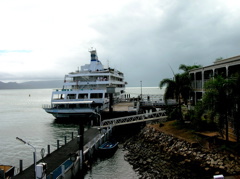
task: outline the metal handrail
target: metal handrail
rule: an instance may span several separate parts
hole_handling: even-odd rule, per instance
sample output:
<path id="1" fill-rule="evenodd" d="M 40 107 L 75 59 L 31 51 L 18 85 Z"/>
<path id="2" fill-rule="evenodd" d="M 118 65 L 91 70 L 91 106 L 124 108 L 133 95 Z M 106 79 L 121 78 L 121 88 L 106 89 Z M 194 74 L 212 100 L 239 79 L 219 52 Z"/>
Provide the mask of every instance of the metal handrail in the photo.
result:
<path id="1" fill-rule="evenodd" d="M 117 118 L 102 121 L 101 124 L 101 126 L 105 127 L 110 126 L 123 125 L 123 124 L 139 122 L 146 120 L 151 120 L 161 119 L 166 120 L 167 117 L 165 109 L 160 111 L 151 113 L 147 113 L 130 116 Z"/>

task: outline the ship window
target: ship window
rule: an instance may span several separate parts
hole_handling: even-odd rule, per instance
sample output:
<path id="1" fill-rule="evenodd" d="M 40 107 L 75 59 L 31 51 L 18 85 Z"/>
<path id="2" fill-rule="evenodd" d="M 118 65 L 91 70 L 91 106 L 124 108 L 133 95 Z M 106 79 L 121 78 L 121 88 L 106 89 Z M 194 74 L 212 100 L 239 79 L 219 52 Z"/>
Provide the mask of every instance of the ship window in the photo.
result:
<path id="1" fill-rule="evenodd" d="M 54 100 L 64 99 L 65 98 L 65 94 L 54 94 L 53 97 Z"/>
<path id="2" fill-rule="evenodd" d="M 61 105 L 57 104 L 52 106 L 54 107 L 52 108 L 64 108 L 64 105 L 62 103 Z"/>
<path id="3" fill-rule="evenodd" d="M 76 94 L 67 94 L 67 99 L 76 99 Z"/>
<path id="4" fill-rule="evenodd" d="M 90 98 L 102 98 L 103 97 L 103 93 L 91 93 Z"/>
<path id="5" fill-rule="evenodd" d="M 87 99 L 88 98 L 88 94 L 86 93 L 82 94 L 78 94 L 78 99 Z"/>

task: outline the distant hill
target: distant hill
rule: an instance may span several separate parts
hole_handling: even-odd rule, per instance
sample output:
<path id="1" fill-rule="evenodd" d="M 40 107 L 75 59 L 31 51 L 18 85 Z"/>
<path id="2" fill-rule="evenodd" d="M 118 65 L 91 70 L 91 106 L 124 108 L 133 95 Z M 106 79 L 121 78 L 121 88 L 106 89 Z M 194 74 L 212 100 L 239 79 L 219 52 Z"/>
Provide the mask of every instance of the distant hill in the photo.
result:
<path id="1" fill-rule="evenodd" d="M 32 81 L 20 83 L 12 82 L 5 83 L 0 81 L 0 89 L 33 89 L 50 88 L 61 88 L 63 84 L 63 81 L 61 80 L 53 80 L 51 81 Z"/>

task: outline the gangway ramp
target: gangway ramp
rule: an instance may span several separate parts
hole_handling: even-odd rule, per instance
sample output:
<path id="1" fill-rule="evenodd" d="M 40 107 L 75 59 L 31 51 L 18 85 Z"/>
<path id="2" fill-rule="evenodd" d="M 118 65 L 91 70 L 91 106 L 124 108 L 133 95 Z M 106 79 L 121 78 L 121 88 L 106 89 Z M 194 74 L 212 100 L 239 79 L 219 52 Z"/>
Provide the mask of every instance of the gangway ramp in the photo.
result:
<path id="1" fill-rule="evenodd" d="M 117 126 L 130 124 L 142 122 L 157 120 L 160 120 L 160 122 L 163 122 L 167 120 L 166 110 L 162 110 L 160 111 L 154 112 L 141 114 L 135 115 L 124 117 L 117 118 L 105 120 L 101 122 L 101 126 L 99 127 L 103 128 L 113 126 L 111 127 Z"/>

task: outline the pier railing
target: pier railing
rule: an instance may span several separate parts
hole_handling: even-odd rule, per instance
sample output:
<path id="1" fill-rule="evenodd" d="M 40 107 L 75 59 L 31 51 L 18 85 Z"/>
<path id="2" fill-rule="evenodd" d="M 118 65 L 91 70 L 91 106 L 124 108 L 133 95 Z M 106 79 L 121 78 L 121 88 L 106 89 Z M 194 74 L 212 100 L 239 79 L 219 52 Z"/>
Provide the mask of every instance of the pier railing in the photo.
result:
<path id="1" fill-rule="evenodd" d="M 63 178 L 72 178 L 77 175 L 80 163 L 80 155 L 77 155 L 76 161 L 72 161 L 69 159 L 68 159 L 59 166 L 47 176 L 47 179 L 57 179 L 62 177 Z M 85 145 L 84 144 L 83 158 L 85 159 L 94 157 L 93 156 L 93 154 L 96 149 L 103 143 L 107 140 L 108 140 L 112 132 L 112 128 L 110 127 L 103 131 L 99 131 L 99 134 L 97 135 Z M 79 154 L 79 151 L 77 151 L 76 154 Z"/>
<path id="2" fill-rule="evenodd" d="M 145 113 L 144 114 L 140 114 L 131 116 L 116 118 L 102 121 L 101 123 L 101 127 L 106 127 L 113 126 L 124 125 L 133 123 L 149 121 L 153 120 L 157 120 L 166 121 L 167 117 L 166 112 L 165 110 L 161 110 L 161 111 Z"/>

